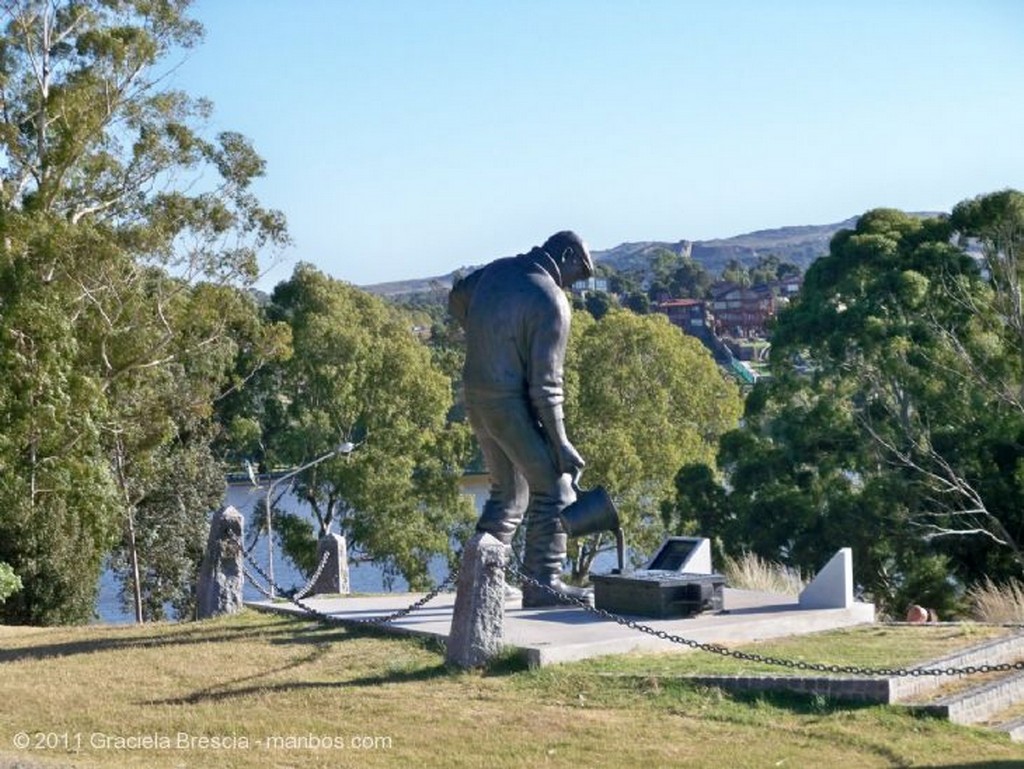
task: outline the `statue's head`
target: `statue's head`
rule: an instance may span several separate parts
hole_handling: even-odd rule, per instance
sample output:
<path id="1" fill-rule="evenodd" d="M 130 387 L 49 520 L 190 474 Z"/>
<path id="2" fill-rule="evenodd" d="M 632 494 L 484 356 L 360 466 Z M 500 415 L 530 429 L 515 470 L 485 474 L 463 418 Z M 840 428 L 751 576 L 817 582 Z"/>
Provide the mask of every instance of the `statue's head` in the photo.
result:
<path id="1" fill-rule="evenodd" d="M 594 273 L 594 267 L 588 247 L 582 239 L 573 231 L 565 230 L 552 235 L 541 247 L 552 257 L 560 269 L 562 286 L 567 287 L 579 280 L 591 277 Z"/>

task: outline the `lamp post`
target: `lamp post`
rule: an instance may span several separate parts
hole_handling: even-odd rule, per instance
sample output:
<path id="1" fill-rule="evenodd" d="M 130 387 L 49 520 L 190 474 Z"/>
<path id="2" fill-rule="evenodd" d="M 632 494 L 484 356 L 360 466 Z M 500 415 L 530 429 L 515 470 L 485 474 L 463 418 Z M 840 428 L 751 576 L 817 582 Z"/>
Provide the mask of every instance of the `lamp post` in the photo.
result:
<path id="1" fill-rule="evenodd" d="M 267 487 L 265 502 L 266 525 L 268 540 L 268 566 L 269 588 L 271 600 L 276 597 L 276 591 L 274 571 L 274 545 L 272 533 L 272 497 L 273 491 L 277 485 L 327 460 L 340 455 L 349 455 L 357 446 L 349 441 L 344 441 L 327 453 L 290 471 L 284 475 L 270 482 Z"/>

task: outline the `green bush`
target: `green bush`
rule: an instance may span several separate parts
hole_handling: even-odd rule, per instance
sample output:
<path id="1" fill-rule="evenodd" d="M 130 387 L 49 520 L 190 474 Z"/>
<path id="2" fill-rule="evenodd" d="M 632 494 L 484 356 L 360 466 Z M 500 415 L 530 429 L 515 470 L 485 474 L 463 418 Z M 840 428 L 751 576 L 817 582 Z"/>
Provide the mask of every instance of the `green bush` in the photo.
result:
<path id="1" fill-rule="evenodd" d="M 22 583 L 20 578 L 7 563 L 0 562 L 0 604 L 8 597 L 22 588 Z"/>

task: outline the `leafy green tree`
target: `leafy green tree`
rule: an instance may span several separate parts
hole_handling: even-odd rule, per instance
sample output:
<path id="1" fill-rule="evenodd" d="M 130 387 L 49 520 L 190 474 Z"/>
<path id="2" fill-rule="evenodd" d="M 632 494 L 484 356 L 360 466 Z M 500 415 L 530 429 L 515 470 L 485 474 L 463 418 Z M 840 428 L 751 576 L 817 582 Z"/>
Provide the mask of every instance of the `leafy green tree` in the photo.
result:
<path id="1" fill-rule="evenodd" d="M 188 440 L 178 436 L 168 445 L 164 445 L 152 464 L 159 471 L 147 485 L 146 492 L 132 507 L 134 537 L 131 541 L 139 570 L 138 579 L 141 614 L 145 619 L 189 618 L 195 615 L 196 564 L 201 561 L 204 553 L 208 523 L 207 512 L 222 503 L 225 483 L 220 463 L 210 454 L 208 444 L 198 440 Z M 135 575 L 128 541 L 115 549 L 112 564 L 121 575 Z M 136 596 L 134 579 L 124 579 L 121 586 L 124 603 L 134 609 Z"/>
<path id="2" fill-rule="evenodd" d="M 750 270 L 751 285 L 770 283 L 790 277 L 799 276 L 801 272 L 800 268 L 796 264 L 782 260 L 779 256 L 772 254 L 758 257 L 757 263 Z"/>
<path id="3" fill-rule="evenodd" d="M 598 276 L 603 277 L 608 280 L 609 290 L 613 293 L 620 295 L 626 295 L 641 291 L 641 282 L 636 276 L 630 273 L 617 271 L 606 265 L 599 264 L 595 266 L 595 271 Z"/>
<path id="4" fill-rule="evenodd" d="M 750 270 L 738 259 L 732 257 L 727 263 L 721 274 L 721 281 L 734 283 L 738 285 L 746 287 L 752 285 Z"/>
<path id="5" fill-rule="evenodd" d="M 117 536 L 119 517 L 117 493 L 102 446 L 102 423 L 109 412 L 99 382 L 77 366 L 80 345 L 68 298 L 74 288 L 58 276 L 46 281 L 50 265 L 81 253 L 60 228 L 45 226 L 50 222 L 5 211 L 0 249 L 0 406 L 0 559 L 14 568 L 24 587 L 0 607 L 4 622 L 53 624 L 90 619 L 103 560 Z"/>
<path id="6" fill-rule="evenodd" d="M 21 580 L 8 564 L 0 562 L 0 603 L 4 602 L 10 595 L 21 589 L 22 585 Z"/>
<path id="7" fill-rule="evenodd" d="M 799 265 L 791 262 L 781 262 L 776 269 L 775 277 L 778 281 L 801 276 L 803 272 Z"/>
<path id="8" fill-rule="evenodd" d="M 951 243 L 951 221 L 921 220 L 892 211 L 874 211 L 862 217 L 856 230 L 835 237 L 831 255 L 811 268 L 801 299 L 775 337 L 775 351 L 793 349 L 794 342 L 810 349 L 829 371 L 839 376 L 856 367 L 862 408 L 857 412 L 860 425 L 885 459 L 913 479 L 922 499 L 910 521 L 929 539 L 964 540 L 949 544 L 965 565 L 978 557 L 968 539 L 987 537 L 1020 562 L 1020 548 L 1016 538 L 1020 488 L 1012 479 L 1020 445 L 1021 412 L 1005 394 L 1019 390 L 1019 347 L 1007 334 L 1013 319 L 1005 313 L 1006 297 L 1019 292 L 1019 286 L 1003 286 L 980 272 L 974 259 Z M 977 562 L 967 573 L 977 573 Z"/>
<path id="9" fill-rule="evenodd" d="M 704 266 L 691 257 L 687 256 L 680 258 L 678 265 L 672 275 L 670 282 L 670 286 L 673 296 L 679 298 L 694 298 L 699 299 L 707 297 L 709 289 L 713 282 L 713 278 Z"/>
<path id="10" fill-rule="evenodd" d="M 647 291 L 647 295 L 652 302 L 662 301 L 673 296 L 673 276 L 680 263 L 681 256 L 665 248 L 658 248 L 651 257 L 650 268 L 651 276 Z"/>
<path id="11" fill-rule="evenodd" d="M 728 497 L 711 467 L 700 463 L 683 465 L 674 478 L 675 497 L 662 502 L 662 516 L 666 530 L 680 536 L 704 536 L 704 532 L 714 532 L 717 538 L 712 543 L 719 560 L 727 553 L 723 539 L 726 532 L 730 532 L 734 516 L 730 510 Z"/>
<path id="12" fill-rule="evenodd" d="M 575 316 L 566 369 L 568 431 L 587 463 L 584 486 L 603 484 L 617 502 L 630 546 L 646 553 L 659 543 L 664 532 L 660 512 L 662 502 L 673 497 L 673 481 L 682 466 L 698 463 L 713 466 L 719 435 L 735 427 L 743 405 L 737 387 L 722 374 L 705 348 L 695 339 L 688 337 L 661 315 L 640 316 L 620 310 L 610 312 L 598 322 L 582 314 Z M 608 543 L 597 541 L 578 543 L 573 560 L 574 576 L 586 575 L 598 549 Z"/>
<path id="13" fill-rule="evenodd" d="M 460 491 L 459 482 L 470 452 L 470 436 L 465 426 L 446 421 L 452 404 L 452 381 L 432 363 L 431 352 L 412 332 L 406 316 L 370 294 L 326 276 L 306 264 L 298 266 L 291 279 L 275 288 L 270 310 L 275 319 L 287 322 L 292 330 L 293 357 L 281 366 L 276 405 L 267 411 L 264 440 L 275 462 L 298 466 L 327 453 L 344 441 L 354 444 L 355 451 L 320 462 L 296 477 L 296 495 L 310 505 L 317 523 L 317 538 L 337 528 L 347 537 L 355 557 L 370 558 L 382 564 L 388 574 L 401 574 L 415 588 L 429 584 L 428 561 L 434 555 L 453 557 L 452 538 L 464 535 L 473 518 L 472 507 Z M 283 543 L 292 554 L 309 546 L 311 532 L 287 523 L 280 531 L 298 532 L 298 544 Z M 309 563 L 301 553 L 294 559 L 300 566 Z"/>
<path id="14" fill-rule="evenodd" d="M 758 385 L 748 399 L 743 429 L 723 437 L 718 457 L 733 518 L 722 522 L 721 536 L 730 548 L 751 550 L 812 573 L 839 547 L 853 546 L 856 579 L 885 609 L 900 617 L 908 602 L 924 600 L 945 611 L 955 611 L 959 588 L 986 574 L 1002 578 L 1019 575 L 1024 443 L 1024 419 L 1019 407 L 1021 347 L 1013 325 L 1019 290 L 1019 265 L 1020 193 L 1004 192 L 960 204 L 949 218 L 923 219 L 887 209 L 868 211 L 853 229 L 836 234 L 829 253 L 809 268 L 800 297 L 779 318 L 773 336 L 772 381 Z M 984 272 L 975 258 L 953 241 L 955 232 L 982 244 Z"/>
<path id="15" fill-rule="evenodd" d="M 584 307 L 589 314 L 596 320 L 600 320 L 611 310 L 619 306 L 617 301 L 612 295 L 602 291 L 593 291 L 588 293 L 584 301 Z"/>
<path id="16" fill-rule="evenodd" d="M 651 304 L 649 297 L 643 291 L 632 291 L 624 296 L 622 303 L 623 307 L 639 315 L 649 314 L 650 310 Z"/>
<path id="17" fill-rule="evenodd" d="M 665 248 L 658 248 L 652 256 L 650 268 L 652 273 L 653 280 L 661 283 L 667 285 L 671 283 L 673 275 L 680 265 L 683 258 L 674 252 Z"/>
<path id="18" fill-rule="evenodd" d="M 138 307 L 127 306 L 128 284 L 123 285 L 119 298 L 129 317 L 135 317 L 131 347 L 108 345 L 111 370 L 99 372 L 113 414 L 105 425 L 106 448 L 114 462 L 115 478 L 121 492 L 125 512 L 123 529 L 114 564 L 122 576 L 124 591 L 139 618 L 163 618 L 165 604 L 173 607 L 177 616 L 190 616 L 196 567 L 202 555 L 208 512 L 223 503 L 224 485 L 223 466 L 213 451 L 216 428 L 213 403 L 222 396 L 243 344 L 249 344 L 244 357 L 251 357 L 256 309 L 250 297 L 237 289 L 204 283 L 189 287 L 158 273 L 146 282 L 148 289 L 136 295 Z M 151 360 L 160 353 L 160 365 L 131 366 L 127 360 Z M 155 298 L 159 303 L 159 316 L 146 315 Z"/>
<path id="19" fill-rule="evenodd" d="M 210 477 L 215 460 L 209 451 L 211 402 L 228 383 L 238 345 L 219 290 L 254 277 L 258 252 L 287 242 L 283 216 L 260 206 L 249 187 L 264 165 L 245 137 L 225 131 L 210 142 L 199 130 L 211 111 L 208 103 L 162 87 L 167 57 L 198 42 L 202 28 L 186 15 L 188 3 L 26 0 L 5 5 L 0 57 L 0 82 L 5 108 L 0 113 L 0 228 L 2 235 L 0 322 L 6 378 L 0 386 L 0 421 L 6 427 L 0 449 L 3 556 L 24 580 L 24 589 L 3 607 L 5 619 L 23 622 L 64 622 L 90 619 L 101 561 L 116 542 L 139 620 L 151 606 L 180 601 L 155 585 L 186 583 L 182 573 L 168 574 L 169 562 L 152 549 L 178 544 L 140 531 L 142 510 L 156 508 L 162 485 L 185 455 L 208 465 L 188 478 Z M 195 531 L 214 499 L 211 493 L 186 513 L 195 524 L 176 529 Z M 148 563 L 139 539 L 145 536 L 152 542 Z M 179 502 L 168 502 L 160 515 L 175 515 Z"/>
<path id="20" fill-rule="evenodd" d="M 964 201 L 954 208 L 949 221 L 963 246 L 969 246 L 973 242 L 979 245 L 990 292 L 990 306 L 971 304 L 971 297 L 962 290 L 955 291 L 957 298 L 968 303 L 972 313 L 978 316 L 984 334 L 996 336 L 1001 342 L 1000 350 L 1006 351 L 1005 359 L 987 352 L 986 348 L 971 348 L 956 338 L 947 338 L 960 359 L 985 389 L 1014 412 L 1024 411 L 1024 293 L 1021 288 L 1024 280 L 1024 194 L 1014 189 L 999 192 Z"/>

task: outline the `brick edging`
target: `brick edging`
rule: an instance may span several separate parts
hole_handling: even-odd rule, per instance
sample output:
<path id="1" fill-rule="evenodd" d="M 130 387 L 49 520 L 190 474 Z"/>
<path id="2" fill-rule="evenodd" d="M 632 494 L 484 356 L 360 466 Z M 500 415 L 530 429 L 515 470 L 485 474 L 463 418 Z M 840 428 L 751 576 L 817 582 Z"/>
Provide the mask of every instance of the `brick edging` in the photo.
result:
<path id="1" fill-rule="evenodd" d="M 920 665 L 915 666 L 916 669 L 941 669 L 1000 664 L 1014 661 L 1024 656 L 1024 634 L 1017 634 L 991 640 Z M 920 676 L 914 677 L 891 679 L 893 702 L 900 702 L 914 699 L 941 687 L 950 678 L 943 676 Z"/>
<path id="2" fill-rule="evenodd" d="M 617 674 L 607 673 L 600 676 L 622 680 L 635 680 L 639 682 L 646 682 L 652 679 L 676 681 L 701 686 L 716 687 L 733 693 L 781 691 L 830 697 L 836 699 L 864 701 L 883 704 L 891 703 L 890 680 L 882 677 L 852 676 L 843 677 L 825 676 L 722 675 L 685 675 L 657 676 L 633 674 Z"/>
<path id="3" fill-rule="evenodd" d="M 881 676 L 832 676 L 742 675 L 683 675 L 661 676 L 605 673 L 601 676 L 623 680 L 649 681 L 653 678 L 664 680 L 683 681 L 697 685 L 717 687 L 730 692 L 748 692 L 781 691 L 824 696 L 836 699 L 862 701 L 881 704 L 897 704 L 920 696 L 936 689 L 949 681 L 949 676 L 938 675 L 885 677 Z M 908 669 L 941 669 L 998 664 L 1018 659 L 1024 655 L 1024 633 L 992 640 Z"/>

